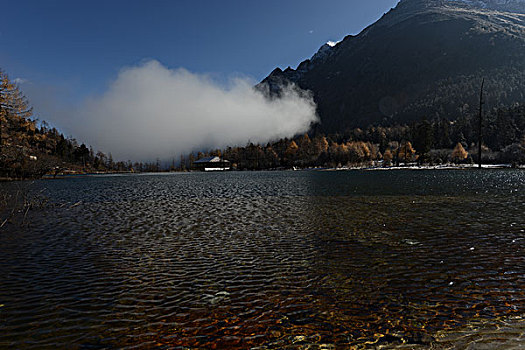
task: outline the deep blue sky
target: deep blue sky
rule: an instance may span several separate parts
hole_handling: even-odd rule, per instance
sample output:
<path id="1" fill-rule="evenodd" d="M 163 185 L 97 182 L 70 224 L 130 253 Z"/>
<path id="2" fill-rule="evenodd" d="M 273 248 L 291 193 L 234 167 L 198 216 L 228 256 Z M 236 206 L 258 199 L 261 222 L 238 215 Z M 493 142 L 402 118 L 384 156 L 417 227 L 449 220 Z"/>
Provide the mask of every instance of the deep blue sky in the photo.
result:
<path id="1" fill-rule="evenodd" d="M 313 54 L 325 41 L 342 39 L 346 34 L 356 34 L 396 4 L 399 0 L 263 0 L 4 0 L 0 0 L 1 15 L 0 26 L 0 67 L 8 72 L 11 78 L 21 78 L 42 86 L 56 87 L 67 91 L 72 99 L 81 99 L 89 95 L 101 93 L 122 67 L 138 64 L 146 59 L 156 59 L 170 68 L 183 67 L 193 72 L 211 74 L 219 79 L 239 74 L 261 80 L 277 66 L 284 68 L 296 65 Z"/>

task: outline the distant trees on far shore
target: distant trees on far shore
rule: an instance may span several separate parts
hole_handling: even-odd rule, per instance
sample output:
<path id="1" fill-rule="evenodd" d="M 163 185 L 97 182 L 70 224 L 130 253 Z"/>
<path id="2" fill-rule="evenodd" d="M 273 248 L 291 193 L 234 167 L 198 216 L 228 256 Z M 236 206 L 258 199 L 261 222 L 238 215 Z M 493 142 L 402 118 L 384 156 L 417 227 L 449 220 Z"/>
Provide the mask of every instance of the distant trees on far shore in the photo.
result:
<path id="1" fill-rule="evenodd" d="M 473 163 L 477 161 L 478 120 L 476 115 L 468 116 L 463 115 L 454 120 L 438 119 L 418 121 L 408 125 L 370 126 L 365 129 L 355 128 L 340 134 L 325 135 L 321 134 L 306 134 L 290 139 L 283 139 L 263 145 L 251 143 L 242 147 L 231 147 L 221 150 L 213 150 L 205 153 L 193 154 L 181 157 L 180 169 L 191 169 L 191 159 L 199 159 L 206 156 L 219 155 L 230 161 L 238 170 L 257 170 L 299 167 L 303 168 L 314 167 L 330 167 L 381 164 L 385 166 L 396 165 L 415 162 L 419 164 Z M 483 162 L 489 164 L 502 163 L 518 165 L 525 164 L 525 106 L 516 106 L 511 108 L 501 108 L 492 110 L 484 117 L 483 134 Z"/>
<path id="2" fill-rule="evenodd" d="M 437 117 L 402 125 L 371 125 L 364 129 L 358 128 L 350 129 L 340 133 L 327 135 L 316 132 L 270 142 L 263 145 L 250 143 L 241 147 L 235 146 L 174 157 L 169 167 L 159 159 L 148 162 L 115 161 L 110 153 L 106 154 L 84 144 L 79 144 L 74 138 L 67 138 L 55 128 L 50 127 L 46 122 L 32 119 L 32 111 L 27 100 L 16 85 L 0 69 L 0 178 L 36 178 L 46 174 L 97 172 L 138 172 L 183 171 L 191 169 L 194 161 L 207 156 L 220 156 L 230 161 L 234 169 L 243 170 L 352 166 L 357 165 L 397 165 L 416 162 L 420 164 L 470 163 L 477 161 L 478 123 L 477 115 L 460 114 L 456 120 L 449 120 Z M 525 164 L 525 104 L 512 107 L 495 109 L 484 115 L 483 132 L 483 163 Z"/>

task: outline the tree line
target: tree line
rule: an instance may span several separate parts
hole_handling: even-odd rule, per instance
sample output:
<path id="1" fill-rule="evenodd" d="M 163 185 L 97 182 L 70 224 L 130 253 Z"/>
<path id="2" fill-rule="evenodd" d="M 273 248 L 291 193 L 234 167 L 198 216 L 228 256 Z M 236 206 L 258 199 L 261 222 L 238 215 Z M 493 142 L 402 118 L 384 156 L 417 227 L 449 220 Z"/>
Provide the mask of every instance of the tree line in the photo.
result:
<path id="1" fill-rule="evenodd" d="M 207 156 L 217 155 L 229 160 L 237 170 L 252 170 L 324 167 L 381 165 L 386 166 L 413 163 L 423 164 L 470 163 L 477 161 L 478 120 L 475 113 L 463 113 L 457 118 L 452 120 L 436 116 L 407 124 L 381 125 L 371 125 L 364 129 L 356 128 L 340 133 L 325 135 L 313 128 L 310 133 L 291 138 L 285 138 L 262 145 L 250 143 L 242 147 L 230 147 L 183 155 L 167 164 L 157 160 L 149 162 L 115 161 L 110 153 L 106 154 L 84 144 L 80 144 L 72 137 L 66 137 L 55 128 L 34 118 L 29 103 L 16 84 L 9 80 L 7 74 L 0 70 L 0 178 L 27 178 L 71 172 L 150 172 L 184 170 L 191 169 L 194 161 Z M 484 115 L 483 126 L 483 163 L 525 164 L 525 105 L 515 105 L 511 107 L 493 109 Z"/>
<path id="2" fill-rule="evenodd" d="M 111 155 L 107 155 L 100 151 L 96 152 L 90 147 L 79 143 L 73 138 L 67 138 L 55 128 L 50 127 L 45 121 L 40 122 L 33 118 L 33 112 L 27 99 L 16 84 L 12 82 L 4 71 L 0 70 L 0 178 L 18 179 L 29 178 L 38 178 L 46 174 L 55 174 L 67 172 L 124 171 L 131 169 L 129 162 L 114 162 Z"/>
<path id="3" fill-rule="evenodd" d="M 256 170 L 298 167 L 302 168 L 323 167 L 382 165 L 386 166 L 412 163 L 433 165 L 451 163 L 459 164 L 478 162 L 477 144 L 479 135 L 478 115 L 463 115 L 453 121 L 443 118 L 425 119 L 408 124 L 387 126 L 371 125 L 365 129 L 355 128 L 340 134 L 325 135 L 320 133 L 305 134 L 291 139 L 283 139 L 263 145 L 250 143 L 243 147 L 231 147 L 193 154 L 181 157 L 180 169 L 190 169 L 193 161 L 208 156 L 221 156 L 230 161 L 238 170 Z M 503 163 L 517 165 L 525 164 L 525 105 L 517 105 L 513 107 L 494 109 L 484 115 L 482 133 L 483 143 L 482 162 L 489 164 Z"/>

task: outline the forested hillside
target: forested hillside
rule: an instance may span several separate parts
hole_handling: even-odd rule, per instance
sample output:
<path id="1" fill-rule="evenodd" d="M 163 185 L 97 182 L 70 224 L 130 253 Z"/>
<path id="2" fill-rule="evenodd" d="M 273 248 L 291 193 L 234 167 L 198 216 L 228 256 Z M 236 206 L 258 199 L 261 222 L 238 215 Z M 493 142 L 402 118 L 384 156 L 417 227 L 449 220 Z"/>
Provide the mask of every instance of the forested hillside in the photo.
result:
<path id="1" fill-rule="evenodd" d="M 524 8 L 521 2 L 505 6 L 500 1 L 498 6 L 483 6 L 475 2 L 468 2 L 437 0 L 403 0 L 379 20 L 356 36 L 350 35 L 333 47 L 325 45 L 312 58 L 301 63 L 296 69 L 274 70 L 258 87 L 272 94 L 278 94 L 282 85 L 295 84 L 305 90 L 311 91 L 317 104 L 321 122 L 317 127 L 323 133 L 341 133 L 357 127 L 364 128 L 371 124 L 392 125 L 409 123 L 424 119 L 444 118 L 452 121 L 477 110 L 480 83 L 484 77 L 486 82 L 486 105 L 491 108 L 507 107 L 525 102 L 525 14 L 517 10 Z"/>
<path id="2" fill-rule="evenodd" d="M 324 135 L 316 129 L 307 134 L 290 139 L 282 139 L 263 145 L 249 144 L 243 147 L 233 146 L 225 149 L 180 156 L 174 154 L 170 166 L 158 159 L 149 163 L 115 162 L 112 157 L 65 136 L 55 128 L 33 118 L 32 109 L 17 85 L 10 81 L 5 72 L 0 72 L 0 178 L 6 179 L 37 178 L 47 174 L 52 176 L 58 174 L 119 171 L 154 172 L 164 170 L 190 170 L 194 160 L 210 155 L 220 155 L 232 162 L 237 170 L 255 170 L 288 168 L 329 167 L 380 164 L 386 166 L 414 162 L 422 164 L 467 163 L 477 162 L 477 144 L 479 136 L 477 113 L 468 107 L 459 118 L 452 120 L 436 117 L 408 123 L 377 124 Z M 525 164 L 525 105 L 517 105 L 512 107 L 492 109 L 483 115 L 483 163 Z"/>
<path id="3" fill-rule="evenodd" d="M 193 160 L 212 155 L 221 155 L 232 162 L 235 168 L 242 170 L 254 170 L 297 167 L 302 168 L 317 167 L 358 166 L 381 165 L 386 166 L 413 163 L 432 165 L 445 164 L 466 164 L 478 161 L 479 118 L 477 113 L 470 113 L 453 120 L 435 118 L 431 120 L 426 119 L 408 124 L 400 124 L 383 126 L 379 125 L 350 129 L 345 132 L 326 135 L 321 133 L 311 133 L 291 139 L 284 139 L 264 145 L 250 144 L 244 147 L 234 147 L 186 156 L 181 167 L 191 167 Z M 486 164 L 508 164 L 516 166 L 525 164 L 525 105 L 516 107 L 493 109 L 483 115 L 482 131 L 483 145 L 482 161 Z"/>
<path id="4" fill-rule="evenodd" d="M 96 171 L 105 171 L 109 169 L 120 169 L 124 170 L 129 167 L 123 163 L 115 164 L 112 159 L 101 152 L 96 153 L 90 148 L 83 144 L 78 144 L 73 138 L 67 138 L 55 128 L 50 128 L 45 121 L 40 122 L 34 118 L 29 102 L 15 83 L 11 81 L 6 73 L 0 70 L 0 178 L 16 179 L 27 178 L 39 178 L 45 174 L 72 173 L 78 173 Z"/>

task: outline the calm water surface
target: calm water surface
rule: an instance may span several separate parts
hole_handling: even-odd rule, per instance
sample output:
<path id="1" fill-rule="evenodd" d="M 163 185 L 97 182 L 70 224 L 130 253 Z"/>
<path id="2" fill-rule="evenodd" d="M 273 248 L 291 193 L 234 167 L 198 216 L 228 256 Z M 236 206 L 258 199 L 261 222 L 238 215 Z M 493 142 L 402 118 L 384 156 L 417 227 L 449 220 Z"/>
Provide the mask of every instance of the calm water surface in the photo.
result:
<path id="1" fill-rule="evenodd" d="M 525 349 L 525 171 L 472 171 L 300 172 L 146 175 L 75 178 L 26 184 L 32 192 L 48 196 L 50 203 L 46 208 L 29 212 L 29 225 L 12 224 L 0 230 L 0 348 L 53 348 L 104 349 L 108 348 L 281 349 L 416 348 Z M 1 191 L 10 191 L 21 184 L 0 184 Z"/>

